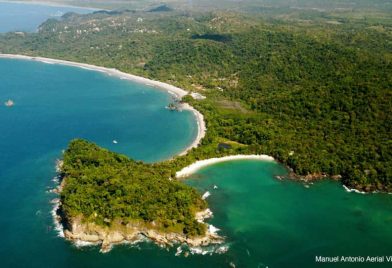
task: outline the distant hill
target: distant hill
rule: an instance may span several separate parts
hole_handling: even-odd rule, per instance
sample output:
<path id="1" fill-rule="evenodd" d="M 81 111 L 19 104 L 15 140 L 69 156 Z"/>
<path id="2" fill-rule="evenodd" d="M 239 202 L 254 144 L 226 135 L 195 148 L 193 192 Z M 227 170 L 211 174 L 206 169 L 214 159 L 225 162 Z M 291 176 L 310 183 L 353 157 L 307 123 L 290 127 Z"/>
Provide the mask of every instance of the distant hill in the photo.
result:
<path id="1" fill-rule="evenodd" d="M 148 11 L 151 12 L 169 12 L 174 10 L 165 4 L 149 9 Z"/>

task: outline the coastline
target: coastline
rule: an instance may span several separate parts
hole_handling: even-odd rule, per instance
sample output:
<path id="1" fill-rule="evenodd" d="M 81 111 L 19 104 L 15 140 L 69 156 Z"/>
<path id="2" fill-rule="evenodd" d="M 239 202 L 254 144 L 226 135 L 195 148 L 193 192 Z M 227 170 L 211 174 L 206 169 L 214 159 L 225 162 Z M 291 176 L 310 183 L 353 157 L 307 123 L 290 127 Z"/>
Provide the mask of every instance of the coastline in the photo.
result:
<path id="1" fill-rule="evenodd" d="M 49 202 L 52 204 L 51 214 L 54 222 L 54 229 L 58 234 L 59 237 L 64 238 L 72 242 L 75 246 L 80 247 L 94 245 L 98 245 L 101 247 L 100 252 L 105 253 L 110 251 L 114 245 L 127 244 L 136 244 L 143 241 L 150 241 L 159 246 L 164 248 L 178 245 L 176 256 L 177 256 L 184 250 L 184 254 L 195 254 L 216 253 L 220 254 L 227 251 L 228 246 L 223 244 L 225 239 L 217 233 L 219 229 L 210 224 L 205 222 L 205 220 L 213 217 L 213 213 L 209 208 L 195 213 L 195 220 L 203 224 L 207 227 L 206 233 L 201 236 L 190 237 L 183 233 L 170 232 L 166 233 L 154 228 L 142 225 L 138 222 L 123 224 L 118 222 L 115 228 L 100 226 L 94 223 L 83 222 L 82 215 L 70 218 L 66 216 L 62 210 L 62 202 L 60 197 L 56 197 Z M 49 192 L 59 195 L 63 189 L 66 182 L 66 178 L 63 172 L 63 160 L 56 160 L 55 168 L 57 175 L 53 180 L 58 185 Z M 181 252 L 178 251 L 182 248 Z"/>
<path id="2" fill-rule="evenodd" d="M 88 64 L 69 61 L 49 58 L 28 56 L 16 54 L 0 54 L 0 58 L 8 59 L 27 60 L 36 61 L 49 64 L 56 64 L 80 68 L 88 70 L 100 72 L 113 77 L 138 83 L 142 84 L 158 89 L 163 90 L 171 94 L 180 99 L 188 94 L 189 92 L 185 90 L 169 84 L 139 76 L 134 75 L 122 72 L 114 68 L 109 68 Z M 182 109 L 192 112 L 196 120 L 198 131 L 195 140 L 182 151 L 175 155 L 181 156 L 186 155 L 191 149 L 196 148 L 204 137 L 206 133 L 206 125 L 204 120 L 204 116 L 197 110 L 193 107 L 187 103 L 183 103 L 181 106 Z"/>
<path id="3" fill-rule="evenodd" d="M 137 223 L 124 225 L 118 224 L 114 227 L 107 227 L 99 226 L 93 223 L 84 223 L 82 217 L 75 217 L 67 221 L 68 228 L 63 228 L 61 222 L 65 220 L 58 213 L 61 205 L 61 201 L 54 205 L 52 214 L 56 224 L 56 229 L 61 237 L 73 242 L 77 246 L 99 245 L 101 247 L 100 252 L 105 253 L 109 252 L 115 245 L 126 244 L 136 244 L 143 241 L 150 241 L 159 246 L 164 248 L 169 247 L 173 247 L 174 245 L 187 246 L 189 250 L 196 248 L 212 247 L 214 252 L 220 252 L 221 245 L 225 239 L 216 233 L 217 229 L 208 224 L 203 221 L 212 216 L 212 212 L 208 209 L 196 213 L 196 219 L 200 222 L 206 224 L 208 228 L 204 236 L 190 237 L 184 234 L 171 232 L 166 233 L 153 228 L 143 227 Z"/>
<path id="4" fill-rule="evenodd" d="M 189 145 L 181 152 L 176 156 L 183 156 L 187 154 L 191 149 L 196 148 L 198 147 L 201 141 L 205 136 L 207 130 L 205 122 L 204 117 L 200 112 L 193 107 L 187 103 L 183 103 L 181 106 L 182 109 L 187 110 L 192 112 L 196 120 L 198 131 L 197 130 L 197 135 L 193 142 Z"/>
<path id="5" fill-rule="evenodd" d="M 128 243 L 136 243 L 146 238 L 163 247 L 170 246 L 174 244 L 186 244 L 190 248 L 223 243 L 223 238 L 213 232 L 208 231 L 205 236 L 193 239 L 177 234 L 171 233 L 167 234 L 158 232 L 156 230 L 142 229 L 131 227 L 123 232 L 105 230 L 92 226 L 85 226 L 78 221 L 73 222 L 71 230 L 64 230 L 60 224 L 61 220 L 57 212 L 62 204 L 60 199 L 53 200 L 53 208 L 52 215 L 54 219 L 56 229 L 60 235 L 80 246 L 95 244 L 102 244 L 101 252 L 109 252 L 113 245 Z M 38 61 L 43 63 L 52 64 L 57 64 L 85 69 L 100 72 L 110 76 L 132 81 L 163 90 L 180 98 L 188 94 L 188 91 L 165 83 L 122 72 L 116 69 L 103 67 L 87 64 L 48 58 L 9 54 L 0 54 L 0 59 L 3 58 Z M 214 158 L 198 161 L 184 168 L 176 173 L 176 178 L 184 178 L 196 172 L 202 168 L 208 166 L 223 162 L 241 160 L 276 161 L 273 157 L 266 155 L 232 155 L 218 158 Z M 193 148 L 197 147 L 206 133 L 206 127 L 203 115 L 193 107 L 187 103 L 182 103 L 181 108 L 192 112 L 196 118 L 198 130 L 196 139 L 183 151 L 177 155 L 184 155 Z M 202 221 L 209 217 L 201 217 Z M 210 228 L 210 223 L 206 225 Z M 58 172 L 62 168 L 58 168 Z M 60 186 L 59 192 L 62 190 Z"/>
<path id="6" fill-rule="evenodd" d="M 276 161 L 272 156 L 264 155 L 231 155 L 217 158 L 213 158 L 202 160 L 197 161 L 186 167 L 176 172 L 176 179 L 183 179 L 195 173 L 201 169 L 205 167 L 219 163 L 231 161 L 242 160 L 247 160 L 270 161 Z M 295 175 L 292 171 L 288 178 L 292 178 L 297 181 L 308 182 L 317 181 L 328 177 L 325 175 L 318 175 L 320 176 L 312 175 L 307 175 L 312 178 L 306 178 L 307 176 L 303 177 Z M 343 188 L 347 193 L 365 194 L 369 194 L 382 193 L 378 191 L 365 192 L 354 188 L 350 188 L 343 184 L 341 184 Z M 336 178 L 329 178 L 336 181 Z"/>
<path id="7" fill-rule="evenodd" d="M 183 178 L 187 177 L 196 172 L 202 168 L 215 164 L 223 162 L 239 160 L 249 160 L 270 161 L 274 161 L 276 160 L 272 157 L 267 155 L 230 155 L 232 156 L 228 156 L 217 158 L 212 158 L 204 160 L 197 161 L 194 163 L 188 166 L 177 172 L 176 173 L 176 178 Z"/>

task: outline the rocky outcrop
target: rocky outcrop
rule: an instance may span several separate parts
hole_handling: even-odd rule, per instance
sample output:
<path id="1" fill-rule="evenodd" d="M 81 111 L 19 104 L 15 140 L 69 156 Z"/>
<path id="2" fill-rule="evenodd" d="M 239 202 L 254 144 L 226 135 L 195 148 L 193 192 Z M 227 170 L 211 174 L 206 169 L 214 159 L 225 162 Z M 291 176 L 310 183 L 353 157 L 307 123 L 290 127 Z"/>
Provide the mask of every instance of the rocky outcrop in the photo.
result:
<path id="1" fill-rule="evenodd" d="M 69 240 L 79 242 L 81 241 L 96 244 L 101 244 L 101 252 L 107 252 L 111 249 L 113 245 L 123 243 L 136 243 L 146 238 L 158 245 L 164 247 L 170 247 L 176 244 L 185 244 L 191 247 L 207 246 L 213 244 L 219 244 L 224 241 L 222 237 L 214 233 L 207 231 L 204 236 L 194 237 L 189 237 L 184 234 L 171 232 L 171 233 L 162 232 L 154 229 L 149 229 L 145 227 L 140 227 L 133 225 L 119 225 L 118 228 L 114 227 L 106 227 L 100 226 L 94 223 L 86 223 L 82 221 L 81 217 L 76 217 L 67 222 L 67 227 L 64 231 L 64 237 Z M 205 210 L 205 211 L 197 213 L 197 220 L 202 221 L 213 214 L 209 210 Z"/>
<path id="2" fill-rule="evenodd" d="M 317 172 L 313 173 L 309 173 L 306 175 L 299 175 L 292 170 L 294 169 L 288 168 L 289 172 L 289 174 L 286 178 L 286 176 L 276 176 L 276 178 L 280 180 L 283 179 L 287 178 L 301 181 L 308 182 L 316 181 L 329 178 L 329 179 L 336 180 L 336 181 L 341 180 L 342 176 L 340 175 L 329 175 L 325 173 Z"/>
<path id="3" fill-rule="evenodd" d="M 129 243 L 136 243 L 148 239 L 158 245 L 164 247 L 170 247 L 176 244 L 186 245 L 190 247 L 201 247 L 216 244 L 220 244 L 224 242 L 223 238 L 214 232 L 214 228 L 208 228 L 212 227 L 203 221 L 213 216 L 212 212 L 208 209 L 195 213 L 195 218 L 198 222 L 206 225 L 207 229 L 205 235 L 196 237 L 190 237 L 183 233 L 169 232 L 163 232 L 154 227 L 155 224 L 152 224 L 151 229 L 142 223 L 122 224 L 121 222 L 111 223 L 110 227 L 99 225 L 93 222 L 83 221 L 83 216 L 75 217 L 71 217 L 65 214 L 61 204 L 61 198 L 53 199 L 54 208 L 53 211 L 53 217 L 60 233 L 60 236 L 63 236 L 70 241 L 101 245 L 101 252 L 108 252 L 114 244 Z M 60 194 L 64 188 L 66 181 L 64 178 L 63 163 L 62 159 L 56 161 L 57 180 L 59 184 L 52 192 Z"/>

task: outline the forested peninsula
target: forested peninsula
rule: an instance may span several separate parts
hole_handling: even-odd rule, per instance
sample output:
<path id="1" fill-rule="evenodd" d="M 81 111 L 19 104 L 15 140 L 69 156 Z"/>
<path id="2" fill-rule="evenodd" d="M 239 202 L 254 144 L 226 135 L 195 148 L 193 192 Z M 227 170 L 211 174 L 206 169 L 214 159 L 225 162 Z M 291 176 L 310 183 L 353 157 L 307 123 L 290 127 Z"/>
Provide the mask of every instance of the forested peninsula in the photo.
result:
<path id="1" fill-rule="evenodd" d="M 207 208 L 207 204 L 196 190 L 174 179 L 170 179 L 165 171 L 152 165 L 132 160 L 123 155 L 111 152 L 85 140 L 78 139 L 71 142 L 68 148 L 64 153 L 63 158 L 58 167 L 61 184 L 59 188 L 60 198 L 60 203 L 57 211 L 58 219 L 65 228 L 64 233 L 65 237 L 74 241 L 81 241 L 102 244 L 102 252 L 108 251 L 113 244 L 128 242 L 137 242 L 146 237 L 161 246 L 168 246 L 185 243 L 189 246 L 203 246 L 221 243 L 223 238 L 210 231 L 207 224 L 202 221 L 212 214 Z"/>

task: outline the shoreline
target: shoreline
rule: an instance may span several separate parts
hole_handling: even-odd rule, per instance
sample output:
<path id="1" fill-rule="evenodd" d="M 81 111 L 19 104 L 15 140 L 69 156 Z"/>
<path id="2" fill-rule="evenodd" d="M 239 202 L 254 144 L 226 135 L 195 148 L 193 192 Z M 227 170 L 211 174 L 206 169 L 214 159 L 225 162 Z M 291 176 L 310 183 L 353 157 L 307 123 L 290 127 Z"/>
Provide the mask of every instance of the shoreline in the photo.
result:
<path id="1" fill-rule="evenodd" d="M 212 212 L 208 209 L 196 213 L 196 218 L 198 222 L 206 224 L 207 230 L 205 235 L 191 238 L 179 233 L 164 233 L 154 229 L 142 228 L 131 226 L 127 226 L 118 230 L 110 230 L 91 223 L 84 223 L 79 219 L 75 218 L 69 223 L 71 227 L 70 229 L 64 227 L 63 219 L 59 212 L 61 209 L 61 202 L 60 198 L 55 198 L 50 201 L 52 205 L 51 215 L 55 224 L 54 229 L 58 236 L 72 242 L 76 247 L 93 246 L 100 246 L 100 253 L 108 253 L 115 245 L 132 244 L 137 244 L 144 241 L 148 241 L 153 243 L 160 247 L 167 248 L 178 244 L 180 248 L 185 245 L 188 247 L 189 252 L 194 250 L 201 249 L 208 247 L 211 251 L 210 253 L 224 253 L 223 247 L 227 247 L 224 243 L 224 238 L 217 233 L 219 229 L 204 221 L 214 216 Z"/>
<path id="2" fill-rule="evenodd" d="M 213 165 L 219 163 L 231 161 L 242 160 L 249 160 L 270 161 L 274 161 L 276 160 L 272 157 L 267 155 L 229 155 L 231 156 L 227 156 L 216 158 L 212 158 L 204 160 L 201 160 L 197 161 L 186 167 L 177 172 L 176 173 L 176 178 L 184 178 L 189 176 L 201 169 L 207 166 Z"/>
<path id="3" fill-rule="evenodd" d="M 220 163 L 232 161 L 243 160 L 273 161 L 280 163 L 271 156 L 267 155 L 231 155 L 227 156 L 202 160 L 197 161 L 182 169 L 176 172 L 176 179 L 185 179 L 198 171 L 203 168 L 209 166 Z M 348 193 L 365 194 L 369 194 L 386 193 L 382 192 L 376 190 L 368 192 L 354 188 L 350 188 L 341 182 L 342 188 Z M 292 178 L 296 181 L 301 182 L 307 182 L 318 181 L 323 180 L 327 178 L 327 176 L 319 176 L 315 179 L 304 179 L 303 177 L 296 175 L 294 177 L 290 174 L 288 178 Z M 336 179 L 330 178 L 330 180 L 337 181 Z M 391 195 L 392 193 L 387 193 Z"/>
<path id="4" fill-rule="evenodd" d="M 88 64 L 75 62 L 64 60 L 41 57 L 28 56 L 17 54 L 0 54 L 0 59 L 8 59 L 25 60 L 36 61 L 48 64 L 56 64 L 80 68 L 92 71 L 100 72 L 113 77 L 138 83 L 160 90 L 163 90 L 179 99 L 189 94 L 189 91 L 177 87 L 166 83 L 131 74 L 126 73 L 114 68 L 109 68 Z M 197 147 L 206 134 L 206 126 L 203 115 L 193 107 L 187 103 L 181 105 L 181 109 L 191 111 L 196 120 L 198 130 L 195 138 L 192 143 L 183 150 L 174 156 L 184 156 L 192 149 Z"/>
<path id="5" fill-rule="evenodd" d="M 196 120 L 197 126 L 197 134 L 193 142 L 189 145 L 182 151 L 178 154 L 175 156 L 183 156 L 187 154 L 188 152 L 194 148 L 197 148 L 201 142 L 201 140 L 205 137 L 207 129 L 203 114 L 202 114 L 197 110 L 193 107 L 187 103 L 183 103 L 181 106 L 182 109 L 187 110 L 192 112 Z"/>
<path id="6" fill-rule="evenodd" d="M 137 244 L 144 241 L 148 241 L 153 243 L 162 248 L 168 248 L 176 245 L 183 246 L 187 246 L 190 250 L 193 248 L 201 248 L 212 247 L 213 251 L 218 253 L 222 250 L 220 248 L 224 242 L 224 238 L 216 232 L 220 230 L 204 221 L 212 216 L 212 212 L 208 209 L 196 213 L 196 217 L 197 221 L 207 225 L 207 230 L 204 236 L 189 237 L 185 234 L 172 232 L 163 232 L 153 228 L 142 227 L 137 224 L 129 224 L 116 228 L 109 228 L 100 226 L 94 223 L 84 223 L 82 217 L 77 217 L 67 220 L 68 227 L 64 228 L 64 219 L 59 214 L 61 207 L 61 201 L 55 199 L 52 203 L 54 204 L 52 214 L 56 225 L 55 229 L 59 236 L 67 240 L 72 242 L 75 246 L 80 247 L 93 245 L 100 246 L 100 253 L 108 253 L 115 245 L 128 244 Z"/>
<path id="7" fill-rule="evenodd" d="M 79 247 L 95 245 L 101 247 L 100 252 L 103 253 L 109 252 L 115 245 L 128 244 L 136 244 L 143 241 L 150 241 L 158 246 L 165 248 L 178 245 L 176 256 L 179 255 L 178 249 L 184 246 L 187 248 L 184 254 L 205 253 L 205 252 L 222 254 L 227 251 L 228 246 L 224 244 L 225 240 L 224 237 L 218 234 L 219 229 L 205 221 L 213 217 L 213 213 L 209 208 L 195 213 L 195 220 L 200 223 L 204 224 L 207 228 L 206 232 L 203 236 L 188 237 L 185 233 L 163 232 L 154 228 L 149 228 L 145 226 L 141 226 L 137 223 L 131 224 L 130 222 L 121 228 L 110 228 L 99 226 L 94 223 L 84 223 L 82 216 L 78 216 L 69 218 L 63 213 L 61 198 L 57 197 L 49 201 L 52 205 L 51 215 L 54 222 L 54 229 L 58 236 L 72 242 L 75 246 Z M 63 172 L 63 160 L 56 160 L 55 169 L 58 175 L 52 180 L 56 183 L 56 187 L 49 192 L 59 195 L 64 187 L 65 179 Z"/>

